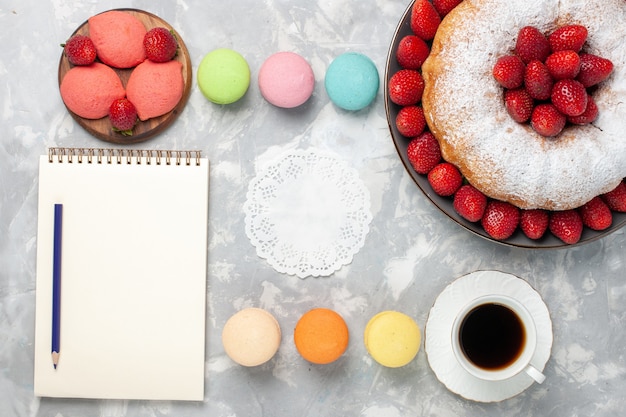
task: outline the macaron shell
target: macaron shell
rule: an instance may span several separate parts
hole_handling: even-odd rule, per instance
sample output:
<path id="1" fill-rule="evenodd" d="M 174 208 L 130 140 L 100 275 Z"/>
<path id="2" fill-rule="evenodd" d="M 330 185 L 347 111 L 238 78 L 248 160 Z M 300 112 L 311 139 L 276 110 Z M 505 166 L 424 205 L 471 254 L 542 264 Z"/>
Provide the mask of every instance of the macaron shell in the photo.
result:
<path id="1" fill-rule="evenodd" d="M 202 60 L 197 71 L 197 80 L 200 90 L 208 100 L 217 104 L 230 104 L 235 102 L 242 98 L 248 90 L 250 82 L 250 70 L 247 62 L 244 57 L 237 52 L 226 48 L 221 48 L 208 53 Z"/>
<path id="2" fill-rule="evenodd" d="M 348 328 L 343 318 L 337 313 L 329 309 L 323 308 L 317 308 L 309 311 L 302 316 L 296 325 L 294 332 L 294 341 L 297 349 L 303 358 L 314 364 L 328 364 L 335 361 L 344 353 L 347 348 L 349 340 L 349 333 Z"/>
<path id="3" fill-rule="evenodd" d="M 375 98 L 378 92 L 380 83 L 377 68 L 371 59 L 362 54 L 354 52 L 347 52 L 335 58 L 328 68 L 325 77 L 325 88 L 329 97 L 334 104 L 343 109 L 351 111 L 355 111 L 360 110 L 368 106 Z"/>
<path id="4" fill-rule="evenodd" d="M 418 353 L 421 340 L 421 333 L 419 327 L 412 318 L 402 313 L 395 311 L 384 311 L 371 318 L 366 327 L 364 333 L 364 342 L 367 350 L 372 357 L 379 363 L 384 366 L 392 368 L 402 367 L 412 361 Z"/>
<path id="5" fill-rule="evenodd" d="M 222 341 L 226 354 L 235 362 L 243 366 L 251 367 L 263 364 L 270 360 L 278 350 L 281 339 L 281 332 L 279 324 L 273 316 L 265 310 L 257 308 L 246 308 L 238 312 L 229 318 L 222 331 Z"/>
<path id="6" fill-rule="evenodd" d="M 263 97 L 270 103 L 278 107 L 285 108 L 292 108 L 297 107 L 303 104 L 309 99 L 313 92 L 315 83 L 314 73 L 310 65 L 304 58 L 297 54 L 292 52 L 279 52 L 270 56 L 262 65 L 259 71 L 258 80 L 259 88 Z"/>

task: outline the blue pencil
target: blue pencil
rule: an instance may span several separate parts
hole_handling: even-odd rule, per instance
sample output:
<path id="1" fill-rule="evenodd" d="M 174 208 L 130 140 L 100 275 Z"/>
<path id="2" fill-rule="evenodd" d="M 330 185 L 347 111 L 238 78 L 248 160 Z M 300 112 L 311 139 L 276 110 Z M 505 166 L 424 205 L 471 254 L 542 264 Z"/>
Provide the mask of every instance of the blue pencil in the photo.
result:
<path id="1" fill-rule="evenodd" d="M 60 352 L 60 319 L 61 297 L 61 260 L 62 238 L 62 222 L 63 204 L 54 204 L 54 230 L 53 253 L 53 263 L 52 316 L 52 359 L 55 370 L 58 364 Z"/>

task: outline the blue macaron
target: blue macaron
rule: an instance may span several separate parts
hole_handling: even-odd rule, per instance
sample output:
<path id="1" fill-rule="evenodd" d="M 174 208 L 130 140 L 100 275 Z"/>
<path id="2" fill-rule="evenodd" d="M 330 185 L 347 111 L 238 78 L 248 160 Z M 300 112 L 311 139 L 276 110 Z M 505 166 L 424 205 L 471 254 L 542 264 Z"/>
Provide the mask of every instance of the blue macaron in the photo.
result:
<path id="1" fill-rule="evenodd" d="M 344 110 L 355 111 L 360 110 L 370 105 L 376 96 L 379 88 L 379 75 L 376 67 L 372 60 L 363 54 L 355 52 L 347 52 L 333 59 L 327 70 L 325 77 L 325 88 L 330 99 L 333 103 Z"/>

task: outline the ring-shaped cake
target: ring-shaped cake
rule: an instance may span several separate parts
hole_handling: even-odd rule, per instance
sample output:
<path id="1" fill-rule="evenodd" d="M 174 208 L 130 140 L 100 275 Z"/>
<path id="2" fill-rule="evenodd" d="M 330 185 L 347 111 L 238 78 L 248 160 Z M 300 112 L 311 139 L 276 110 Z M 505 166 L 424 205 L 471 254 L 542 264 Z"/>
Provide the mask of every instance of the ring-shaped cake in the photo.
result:
<path id="1" fill-rule="evenodd" d="M 622 41 L 626 36 L 626 3 L 622 0 L 572 0 L 529 2 L 525 0 L 465 0 L 445 17 L 440 25 L 429 56 L 422 68 L 426 85 L 422 102 L 429 127 L 439 141 L 444 158 L 458 167 L 470 183 L 490 197 L 509 202 L 521 208 L 541 208 L 551 210 L 564 210 L 579 207 L 594 197 L 614 189 L 626 175 L 626 49 Z M 519 30 L 525 26 L 533 26 L 546 34 L 565 24 L 580 24 L 586 27 L 589 35 L 582 51 L 602 56 L 614 62 L 614 72 L 592 93 L 599 110 L 599 116 L 592 124 L 581 126 L 568 126 L 555 138 L 544 137 L 536 133 L 529 124 L 519 124 L 509 116 L 503 102 L 503 89 L 492 76 L 492 68 L 499 57 L 513 52 Z"/>

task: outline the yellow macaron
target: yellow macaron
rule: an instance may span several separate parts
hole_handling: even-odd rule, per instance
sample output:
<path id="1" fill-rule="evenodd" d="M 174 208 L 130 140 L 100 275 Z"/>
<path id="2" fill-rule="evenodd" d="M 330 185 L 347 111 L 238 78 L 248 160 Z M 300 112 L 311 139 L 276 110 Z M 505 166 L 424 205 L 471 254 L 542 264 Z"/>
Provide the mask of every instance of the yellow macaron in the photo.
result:
<path id="1" fill-rule="evenodd" d="M 365 346 L 370 355 L 379 363 L 384 366 L 392 368 L 402 367 L 412 361 L 418 353 L 421 340 L 421 333 L 419 327 L 413 319 L 405 314 L 395 311 L 383 311 L 372 317 L 366 326 L 364 333 L 364 340 Z"/>

